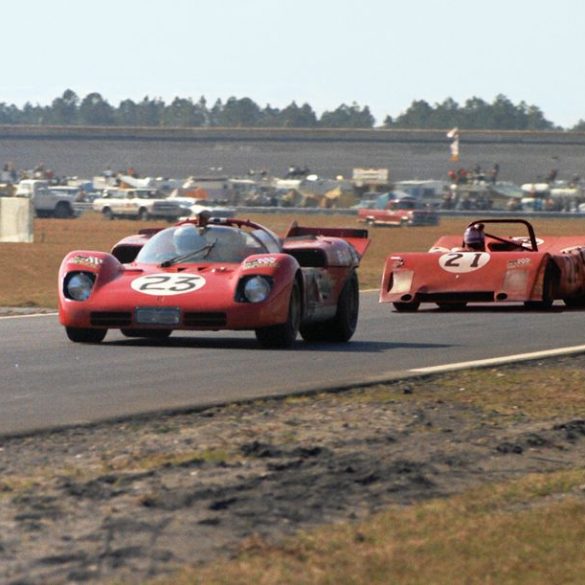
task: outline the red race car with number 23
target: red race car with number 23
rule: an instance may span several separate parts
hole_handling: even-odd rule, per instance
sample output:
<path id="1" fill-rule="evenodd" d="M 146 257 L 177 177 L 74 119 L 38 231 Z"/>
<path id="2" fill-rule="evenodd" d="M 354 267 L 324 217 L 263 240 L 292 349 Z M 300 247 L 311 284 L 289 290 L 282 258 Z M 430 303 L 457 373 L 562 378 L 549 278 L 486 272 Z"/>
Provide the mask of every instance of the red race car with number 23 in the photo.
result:
<path id="1" fill-rule="evenodd" d="M 276 348 L 291 347 L 299 331 L 305 341 L 347 342 L 356 330 L 359 308 L 359 290 L 357 269 L 369 243 L 367 230 L 302 227 L 293 222 L 283 240 L 265 227 L 251 221 L 232 218 L 210 218 L 204 213 L 196 219 L 184 221 L 165 229 L 146 229 L 117 243 L 110 253 L 83 250 L 70 252 L 63 260 L 59 272 L 59 318 L 72 342 L 100 343 L 109 329 L 118 329 L 127 337 L 167 338 L 173 330 L 254 330 L 260 346 Z"/>
<path id="2" fill-rule="evenodd" d="M 585 236 L 546 236 L 537 238 L 533 226 L 524 219 L 486 219 L 474 221 L 467 226 L 463 236 L 443 236 L 426 253 L 393 253 L 386 259 L 380 294 L 380 302 L 392 302 L 397 311 L 416 311 L 422 303 L 436 303 L 440 309 L 464 308 L 468 303 L 523 303 L 527 308 L 542 309 L 549 308 L 555 300 L 562 299 L 566 305 L 573 307 L 585 307 Z"/>

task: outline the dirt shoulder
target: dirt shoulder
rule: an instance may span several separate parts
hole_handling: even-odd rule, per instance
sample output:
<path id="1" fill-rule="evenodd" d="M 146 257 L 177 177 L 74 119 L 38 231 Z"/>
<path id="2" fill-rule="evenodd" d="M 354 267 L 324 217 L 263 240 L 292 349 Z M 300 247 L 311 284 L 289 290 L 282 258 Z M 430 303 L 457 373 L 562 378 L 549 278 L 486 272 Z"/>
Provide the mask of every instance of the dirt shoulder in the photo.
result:
<path id="1" fill-rule="evenodd" d="M 580 467 L 585 456 L 585 421 L 578 408 L 557 409 L 552 416 L 533 415 L 519 407 L 502 409 L 448 396 L 465 394 L 473 380 L 489 378 L 492 385 L 522 383 L 520 372 L 527 371 L 536 380 L 543 366 L 585 374 L 585 356 L 574 356 L 487 371 L 463 382 L 453 374 L 450 391 L 442 384 L 445 376 L 405 381 L 340 393 L 234 405 L 188 414 L 99 425 L 25 437 L 0 439 L 0 582 L 4 584 L 29 583 L 109 582 L 115 579 L 141 582 L 188 565 L 235 554 L 258 537 L 272 543 L 298 530 L 333 522 L 361 519 L 392 504 L 407 505 L 427 498 L 448 496 L 481 483 L 512 479 L 528 473 Z"/>

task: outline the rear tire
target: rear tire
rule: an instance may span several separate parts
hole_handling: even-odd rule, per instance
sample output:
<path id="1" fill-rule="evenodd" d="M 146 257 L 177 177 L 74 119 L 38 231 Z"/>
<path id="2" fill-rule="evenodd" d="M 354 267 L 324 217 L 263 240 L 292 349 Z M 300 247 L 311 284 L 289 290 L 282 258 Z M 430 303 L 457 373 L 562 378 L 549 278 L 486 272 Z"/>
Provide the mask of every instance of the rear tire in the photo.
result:
<path id="1" fill-rule="evenodd" d="M 302 307 L 299 283 L 295 280 L 292 288 L 289 305 L 287 321 L 282 324 L 257 329 L 255 332 L 257 339 L 261 346 L 265 348 L 290 348 L 296 339 L 300 327 Z"/>
<path id="2" fill-rule="evenodd" d="M 355 332 L 357 326 L 359 311 L 359 283 L 357 275 L 354 271 L 343 288 L 338 300 L 336 314 L 334 318 L 320 323 L 314 323 L 300 327 L 300 331 L 301 335 L 306 342 L 317 342 L 319 341 L 344 343 L 349 341 Z"/>
<path id="3" fill-rule="evenodd" d="M 104 218 L 104 219 L 111 220 L 112 220 L 114 219 L 114 215 L 111 209 L 109 208 L 105 208 L 102 210 L 102 214 Z"/>
<path id="4" fill-rule="evenodd" d="M 585 296 L 580 296 L 578 297 L 571 297 L 563 299 L 564 302 L 566 306 L 573 308 L 581 308 L 585 307 Z"/>
<path id="5" fill-rule="evenodd" d="M 66 327 L 66 334 L 70 341 L 78 343 L 100 343 L 105 337 L 107 333 L 107 329 L 96 329 L 72 327 Z"/>

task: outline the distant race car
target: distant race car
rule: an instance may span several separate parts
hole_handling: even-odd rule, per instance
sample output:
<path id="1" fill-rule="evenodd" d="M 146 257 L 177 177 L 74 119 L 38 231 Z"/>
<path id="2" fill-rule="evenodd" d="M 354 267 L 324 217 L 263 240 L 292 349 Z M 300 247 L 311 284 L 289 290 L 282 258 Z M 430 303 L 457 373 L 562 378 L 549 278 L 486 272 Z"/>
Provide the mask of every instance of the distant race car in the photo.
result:
<path id="1" fill-rule="evenodd" d="M 118 329 L 128 337 L 166 338 L 175 330 L 254 330 L 262 347 L 291 347 L 299 332 L 305 341 L 347 342 L 355 332 L 359 309 L 358 265 L 369 244 L 368 230 L 302 227 L 293 222 L 283 240 L 268 229 L 251 221 L 232 218 L 211 218 L 203 213 L 199 218 L 186 220 L 168 228 L 146 229 L 117 243 L 110 253 L 81 250 L 71 252 L 63 259 L 59 272 L 59 318 L 71 342 L 100 343 L 109 329 Z"/>
<path id="2" fill-rule="evenodd" d="M 435 303 L 442 309 L 464 308 L 468 303 L 522 303 L 529 308 L 549 308 L 555 299 L 562 299 L 567 306 L 585 307 L 585 236 L 548 236 L 537 238 L 532 225 L 523 219 L 485 219 L 472 222 L 465 231 L 480 231 L 484 241 L 480 249 L 467 249 L 460 235 L 443 236 L 426 253 L 393 253 L 386 259 L 380 293 L 380 302 L 392 302 L 397 311 L 416 311 L 422 303 Z"/>

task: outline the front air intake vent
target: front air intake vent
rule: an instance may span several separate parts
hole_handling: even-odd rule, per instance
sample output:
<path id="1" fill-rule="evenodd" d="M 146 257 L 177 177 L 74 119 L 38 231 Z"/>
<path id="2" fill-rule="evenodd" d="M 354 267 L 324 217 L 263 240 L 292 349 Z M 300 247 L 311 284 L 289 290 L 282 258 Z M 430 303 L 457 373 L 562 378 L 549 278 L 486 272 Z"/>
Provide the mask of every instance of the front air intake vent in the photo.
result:
<path id="1" fill-rule="evenodd" d="M 132 316 L 131 312 L 96 312 L 98 311 L 90 313 L 90 321 L 92 326 L 119 327 L 126 327 L 131 325 L 132 320 Z"/>
<path id="2" fill-rule="evenodd" d="M 494 302 L 494 291 L 475 291 L 473 292 L 458 292 L 436 293 L 417 293 L 417 299 L 423 302 Z"/>
<path id="3" fill-rule="evenodd" d="M 210 327 L 208 328 L 224 327 L 227 323 L 227 317 L 225 312 L 186 312 L 183 317 L 183 324 L 187 327 Z"/>

